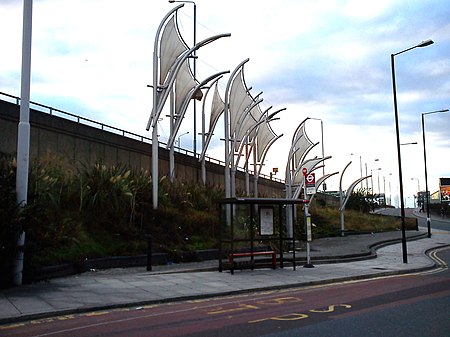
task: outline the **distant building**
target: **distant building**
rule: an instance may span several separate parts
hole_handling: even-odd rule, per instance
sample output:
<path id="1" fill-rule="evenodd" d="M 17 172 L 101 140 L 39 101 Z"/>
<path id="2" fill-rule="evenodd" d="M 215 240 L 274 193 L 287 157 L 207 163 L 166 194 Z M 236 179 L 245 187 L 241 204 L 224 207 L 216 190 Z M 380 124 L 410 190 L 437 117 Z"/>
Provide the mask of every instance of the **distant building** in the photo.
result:
<path id="1" fill-rule="evenodd" d="M 439 178 L 439 187 L 440 201 L 443 202 L 450 202 L 450 178 Z"/>

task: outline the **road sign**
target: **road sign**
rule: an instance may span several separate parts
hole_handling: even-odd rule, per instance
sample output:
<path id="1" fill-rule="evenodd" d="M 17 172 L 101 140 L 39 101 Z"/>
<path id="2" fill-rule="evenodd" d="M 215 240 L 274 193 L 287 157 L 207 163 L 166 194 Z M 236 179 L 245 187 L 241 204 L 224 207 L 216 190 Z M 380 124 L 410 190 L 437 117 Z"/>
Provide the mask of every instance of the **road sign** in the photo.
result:
<path id="1" fill-rule="evenodd" d="M 315 185 L 315 173 L 309 173 L 306 177 L 306 186 L 307 186 L 311 185 L 309 186 Z"/>
<path id="2" fill-rule="evenodd" d="M 302 172 L 304 176 L 306 176 L 308 171 L 307 168 L 302 168 Z"/>
<path id="3" fill-rule="evenodd" d="M 316 193 L 315 178 L 315 173 L 309 173 L 305 178 L 306 195 L 311 195 Z"/>

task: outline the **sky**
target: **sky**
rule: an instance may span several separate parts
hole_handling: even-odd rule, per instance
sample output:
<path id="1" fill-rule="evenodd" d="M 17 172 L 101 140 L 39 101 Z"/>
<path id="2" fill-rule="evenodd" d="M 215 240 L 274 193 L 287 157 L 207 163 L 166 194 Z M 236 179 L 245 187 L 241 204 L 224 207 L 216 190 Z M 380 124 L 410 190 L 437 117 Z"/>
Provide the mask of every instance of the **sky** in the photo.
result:
<path id="1" fill-rule="evenodd" d="M 250 58 L 244 69 L 245 80 L 253 95 L 263 92 L 262 111 L 273 105 L 272 111 L 285 108 L 271 124 L 275 133 L 282 136 L 268 151 L 262 172 L 268 175 L 275 166 L 279 169 L 276 177 L 283 180 L 294 131 L 305 118 L 308 137 L 314 142 L 321 142 L 323 124 L 324 155 L 333 157 L 325 162 L 325 174 L 340 172 L 327 180 L 328 190 L 338 190 L 340 177 L 345 166 L 352 161 L 342 177 L 344 189 L 366 172 L 374 177 L 366 183 L 376 192 L 385 192 L 394 205 L 398 205 L 399 176 L 393 101 L 390 55 L 412 47 L 425 40 L 432 39 L 434 44 L 394 56 L 401 143 L 418 143 L 401 146 L 403 182 L 406 206 L 412 207 L 417 190 L 425 190 L 424 163 L 421 121 L 421 113 L 450 108 L 450 6 L 443 0 L 381 0 L 368 2 L 357 0 L 280 0 L 276 1 L 254 0 L 196 0 L 196 42 L 218 34 L 231 33 L 231 37 L 220 39 L 197 50 L 197 78 L 201 80 L 220 71 L 233 70 L 244 60 Z M 145 136 L 152 137 L 145 129 L 152 105 L 152 90 L 146 86 L 152 83 L 152 56 L 156 30 L 164 16 L 177 5 L 161 0 L 34 0 L 30 100 Z M 0 0 L 0 7 L 0 92 L 20 97 L 23 2 L 19 0 Z M 450 177 L 450 112 L 425 115 L 427 164 L 429 191 L 438 191 L 439 177 Z M 179 11 L 179 24 L 181 33 L 188 46 L 193 44 L 193 3 L 186 3 Z M 193 150 L 194 112 L 190 106 L 178 134 L 181 147 Z M 223 121 L 220 121 L 206 155 L 224 161 Z M 163 115 L 158 130 L 162 143 L 169 137 L 168 119 Z M 197 104 L 197 132 L 201 132 L 201 104 Z M 322 143 L 311 150 L 310 157 L 322 155 Z M 226 75 L 218 84 L 223 96 L 228 79 Z M 200 136 L 197 136 L 197 152 L 201 150 Z"/>

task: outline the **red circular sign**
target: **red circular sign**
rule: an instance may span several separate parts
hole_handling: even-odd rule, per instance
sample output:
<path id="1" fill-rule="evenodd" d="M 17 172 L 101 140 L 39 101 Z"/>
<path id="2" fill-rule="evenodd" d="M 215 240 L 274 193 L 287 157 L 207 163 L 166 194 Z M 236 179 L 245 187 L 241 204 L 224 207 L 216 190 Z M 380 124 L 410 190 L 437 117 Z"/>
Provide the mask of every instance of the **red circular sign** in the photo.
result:
<path id="1" fill-rule="evenodd" d="M 308 172 L 307 168 L 302 168 L 302 172 L 305 177 L 307 174 L 307 170 Z"/>
<path id="2" fill-rule="evenodd" d="M 313 173 L 311 173 L 306 176 L 306 180 L 308 184 L 315 184 L 315 174 Z"/>

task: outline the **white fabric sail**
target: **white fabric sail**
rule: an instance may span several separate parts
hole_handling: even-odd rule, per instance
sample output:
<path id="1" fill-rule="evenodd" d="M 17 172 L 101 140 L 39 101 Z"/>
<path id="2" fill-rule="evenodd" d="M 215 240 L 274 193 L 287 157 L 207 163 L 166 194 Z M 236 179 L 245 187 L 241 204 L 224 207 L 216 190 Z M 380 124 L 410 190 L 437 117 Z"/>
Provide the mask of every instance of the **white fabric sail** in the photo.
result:
<path id="1" fill-rule="evenodd" d="M 160 47 L 160 53 L 159 57 L 160 61 L 160 69 L 159 84 L 163 85 L 165 81 L 169 71 L 171 67 L 175 61 L 181 54 L 189 49 L 187 45 L 181 37 L 176 22 L 176 14 L 174 14 L 164 28 L 161 38 Z"/>
<path id="2" fill-rule="evenodd" d="M 209 122 L 209 128 L 206 133 L 206 137 L 204 147 L 200 156 L 199 157 L 199 162 L 203 159 L 206 153 L 206 149 L 208 148 L 210 142 L 213 135 L 214 130 L 218 121 L 220 117 L 223 113 L 225 104 L 220 95 L 218 89 L 218 82 L 216 82 L 214 90 L 213 98 L 211 104 L 211 110 Z"/>
<path id="3" fill-rule="evenodd" d="M 247 138 L 247 142 L 250 143 L 252 142 L 256 134 L 257 128 L 255 126 L 262 116 L 262 112 L 258 104 L 251 109 L 251 111 L 245 110 L 243 115 L 241 117 L 240 123 L 238 123 L 235 135 L 236 143 L 235 150 L 239 149 L 239 142 L 242 142 L 243 138 Z"/>
<path id="4" fill-rule="evenodd" d="M 248 144 L 251 143 L 254 137 L 257 127 L 255 127 L 259 118 L 253 115 L 251 111 L 245 111 L 241 117 L 243 122 L 237 124 L 236 131 L 234 137 L 235 142 L 234 143 L 234 148 L 235 152 L 239 152 L 239 148 L 244 145 L 242 143 L 243 141 Z"/>
<path id="5" fill-rule="evenodd" d="M 248 89 L 245 84 L 243 77 L 243 70 L 241 69 L 234 78 L 231 88 L 229 96 L 230 127 L 230 134 L 233 138 L 236 131 L 237 125 L 240 118 L 244 112 L 246 108 L 250 106 L 253 102 L 253 100 L 248 93 Z"/>
<path id="6" fill-rule="evenodd" d="M 211 105 L 211 110 L 208 134 L 212 134 L 216 125 L 218 120 L 222 114 L 224 110 L 224 104 L 225 104 L 219 93 L 218 89 L 218 85 L 216 82 L 213 98 Z"/>
<path id="7" fill-rule="evenodd" d="M 291 170 L 295 171 L 302 163 L 304 159 L 305 153 L 307 153 L 310 148 L 314 145 L 310 140 L 307 135 L 305 131 L 305 127 L 304 122 L 294 135 L 292 144 L 293 154 L 292 158 L 294 159 L 294 167 L 291 167 Z"/>
<path id="8" fill-rule="evenodd" d="M 267 152 L 269 148 L 275 140 L 279 138 L 280 137 L 276 135 L 268 122 L 264 122 L 259 126 L 257 134 L 257 161 L 261 164 L 264 159 L 264 157 Z"/>
<path id="9" fill-rule="evenodd" d="M 195 80 L 190 68 L 189 62 L 187 59 L 182 65 L 179 70 L 176 77 L 175 90 L 175 114 L 177 115 L 180 113 L 181 107 L 188 94 L 194 89 L 197 84 L 196 80 Z"/>

